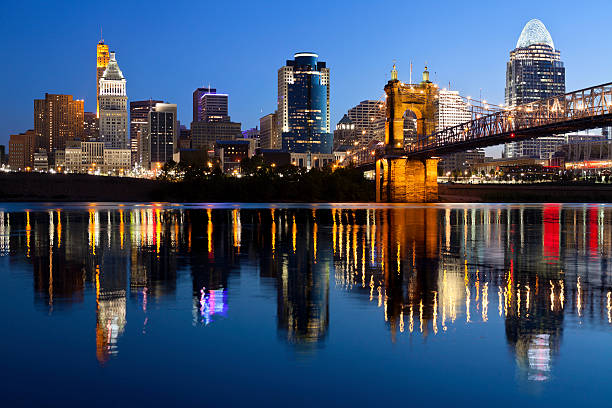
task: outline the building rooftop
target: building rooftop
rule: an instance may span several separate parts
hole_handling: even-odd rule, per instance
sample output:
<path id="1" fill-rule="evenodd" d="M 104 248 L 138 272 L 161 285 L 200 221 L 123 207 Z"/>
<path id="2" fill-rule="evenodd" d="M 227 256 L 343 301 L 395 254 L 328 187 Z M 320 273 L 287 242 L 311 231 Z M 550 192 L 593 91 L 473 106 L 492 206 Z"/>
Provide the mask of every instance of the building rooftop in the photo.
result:
<path id="1" fill-rule="evenodd" d="M 119 67 L 115 57 L 115 52 L 111 52 L 109 62 L 105 71 L 102 77 L 107 80 L 120 80 L 125 79 Z"/>
<path id="2" fill-rule="evenodd" d="M 516 48 L 528 48 L 530 45 L 539 44 L 547 45 L 555 49 L 554 43 L 550 34 L 543 23 L 537 19 L 532 19 L 525 25 L 517 42 Z"/>

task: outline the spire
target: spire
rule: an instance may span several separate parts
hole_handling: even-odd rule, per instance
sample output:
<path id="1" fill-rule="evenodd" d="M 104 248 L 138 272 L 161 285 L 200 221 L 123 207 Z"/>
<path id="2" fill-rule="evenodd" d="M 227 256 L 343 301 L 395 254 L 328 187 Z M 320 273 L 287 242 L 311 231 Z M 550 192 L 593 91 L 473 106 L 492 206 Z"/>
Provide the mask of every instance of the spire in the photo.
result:
<path id="1" fill-rule="evenodd" d="M 104 44 L 103 34 L 102 31 L 102 27 L 100 27 L 100 39 L 99 44 Z"/>
<path id="2" fill-rule="evenodd" d="M 425 70 L 423 72 L 422 78 L 423 78 L 422 82 L 425 83 L 430 83 L 431 81 L 429 79 L 429 73 L 427 65 L 425 65 Z"/>
<path id="3" fill-rule="evenodd" d="M 394 81 L 398 80 L 396 65 L 394 61 L 392 72 L 391 70 L 391 80 Z"/>
<path id="4" fill-rule="evenodd" d="M 125 79 L 119 67 L 115 57 L 115 53 L 113 50 L 110 54 L 110 58 L 107 66 L 102 77 L 107 80 L 120 80 Z"/>

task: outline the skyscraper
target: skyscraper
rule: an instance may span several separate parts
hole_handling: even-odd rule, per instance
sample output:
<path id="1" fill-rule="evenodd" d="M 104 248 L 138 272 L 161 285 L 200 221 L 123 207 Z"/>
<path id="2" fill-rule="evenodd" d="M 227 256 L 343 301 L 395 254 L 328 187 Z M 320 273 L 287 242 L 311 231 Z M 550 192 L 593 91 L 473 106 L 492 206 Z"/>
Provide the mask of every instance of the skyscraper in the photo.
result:
<path id="1" fill-rule="evenodd" d="M 129 149 L 127 135 L 127 108 L 126 81 L 117 63 L 114 52 L 111 52 L 109 62 L 100 81 L 100 92 L 99 96 L 100 108 L 100 141 L 105 142 L 105 148 Z"/>
<path id="2" fill-rule="evenodd" d="M 532 102 L 565 93 L 565 70 L 564 65 L 560 58 L 560 51 L 556 50 L 551 36 L 542 22 L 536 19 L 532 19 L 525 25 L 517 42 L 515 49 L 510 52 L 510 60 L 507 64 L 505 96 L 505 103 L 509 106 L 514 106 Z M 565 140 L 562 136 L 552 136 L 519 142 L 510 143 L 505 145 L 505 156 L 510 158 L 525 156 L 541 158 L 546 158 Z"/>
<path id="3" fill-rule="evenodd" d="M 318 54 L 305 52 L 295 54 L 293 60 L 287 60 L 286 65 L 278 69 L 278 119 L 282 136 L 282 149 L 289 152 L 302 153 L 332 153 L 333 136 L 330 132 L 330 114 L 329 107 L 330 85 L 330 72 L 325 62 L 318 61 Z"/>
<path id="4" fill-rule="evenodd" d="M 34 129 L 36 136 L 37 147 L 43 148 L 51 154 L 55 150 L 64 148 L 67 141 L 82 138 L 84 129 L 84 100 L 74 100 L 72 95 L 47 94 L 44 99 L 38 99 L 34 100 Z"/>
<path id="5" fill-rule="evenodd" d="M 157 103 L 153 109 L 149 111 L 147 136 L 148 136 L 148 144 L 149 158 L 148 163 L 158 163 L 163 164 L 173 159 L 174 145 L 176 143 L 178 134 L 177 121 L 177 104 Z"/>
<path id="6" fill-rule="evenodd" d="M 141 144 L 142 144 L 146 134 L 149 121 L 149 112 L 154 108 L 157 103 L 163 103 L 163 101 L 149 99 L 151 100 L 135 101 L 131 101 L 129 105 L 130 107 L 130 147 L 132 151 L 132 163 L 143 163 L 142 156 L 143 150 Z"/>
<path id="7" fill-rule="evenodd" d="M 364 100 L 354 107 L 348 110 L 348 117 L 355 127 L 357 139 L 360 145 L 365 146 L 373 139 L 378 138 L 384 141 L 384 133 L 386 114 L 384 102 L 373 100 Z"/>
<path id="8" fill-rule="evenodd" d="M 216 93 L 216 89 L 210 88 L 197 88 L 193 95 L 194 101 L 193 109 L 194 111 L 194 120 L 191 124 L 191 144 L 193 149 L 202 150 L 209 150 L 213 148 L 214 144 L 217 140 L 232 140 L 237 138 L 241 138 L 241 123 L 231 122 L 228 110 L 228 95 Z"/>
<path id="9" fill-rule="evenodd" d="M 443 89 L 439 91 L 436 107 L 436 131 L 440 131 L 446 128 L 456 126 L 463 123 L 471 121 L 472 117 L 468 104 L 461 97 L 458 91 L 454 91 Z M 439 168 L 444 174 L 450 171 L 457 170 L 461 170 L 477 161 L 484 159 L 485 153 L 481 148 L 443 156 L 439 164 Z"/>
<path id="10" fill-rule="evenodd" d="M 277 112 L 275 112 L 260 118 L 260 147 L 266 149 L 281 149 L 281 140 L 280 133 L 278 127 Z"/>
<path id="11" fill-rule="evenodd" d="M 100 93 L 100 81 L 108 64 L 109 60 L 109 52 L 108 45 L 105 44 L 102 38 L 97 45 L 97 55 L 96 72 L 97 70 L 96 79 L 96 95 L 97 103 L 96 118 L 97 116 L 99 119 L 100 107 L 99 97 Z"/>
<path id="12" fill-rule="evenodd" d="M 217 93 L 216 89 L 208 87 L 209 88 L 199 88 L 194 91 L 193 96 L 193 121 L 220 122 L 230 122 L 228 111 L 228 95 Z"/>

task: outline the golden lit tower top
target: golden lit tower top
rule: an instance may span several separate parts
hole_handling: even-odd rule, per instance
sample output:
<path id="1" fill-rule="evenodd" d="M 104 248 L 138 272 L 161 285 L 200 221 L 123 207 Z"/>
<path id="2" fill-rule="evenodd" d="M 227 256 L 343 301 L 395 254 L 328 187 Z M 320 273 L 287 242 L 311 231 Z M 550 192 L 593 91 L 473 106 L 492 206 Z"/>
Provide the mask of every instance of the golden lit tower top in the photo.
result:
<path id="1" fill-rule="evenodd" d="M 99 90 L 99 83 L 109 62 L 110 56 L 109 52 L 109 48 L 102 38 L 97 45 L 97 72 L 96 87 L 97 111 L 97 116 L 99 119 Z"/>

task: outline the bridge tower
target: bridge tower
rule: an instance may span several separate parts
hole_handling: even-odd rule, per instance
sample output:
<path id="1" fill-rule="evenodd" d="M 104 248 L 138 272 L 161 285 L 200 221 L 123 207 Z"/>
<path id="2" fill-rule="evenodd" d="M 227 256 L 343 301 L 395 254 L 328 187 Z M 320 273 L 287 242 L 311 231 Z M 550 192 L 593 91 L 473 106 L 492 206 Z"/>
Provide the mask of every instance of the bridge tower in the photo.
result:
<path id="1" fill-rule="evenodd" d="M 439 88 L 429 80 L 429 73 L 426 66 L 422 80 L 419 84 L 404 84 L 397 79 L 397 71 L 394 64 L 391 79 L 385 86 L 386 100 L 385 147 L 385 156 L 376 162 L 376 202 L 427 202 L 438 201 L 437 168 L 438 158 L 408 159 L 405 154 L 404 137 L 404 114 L 408 109 L 415 114 L 417 119 L 417 137 L 421 138 L 435 133 L 437 101 L 439 94 Z"/>

